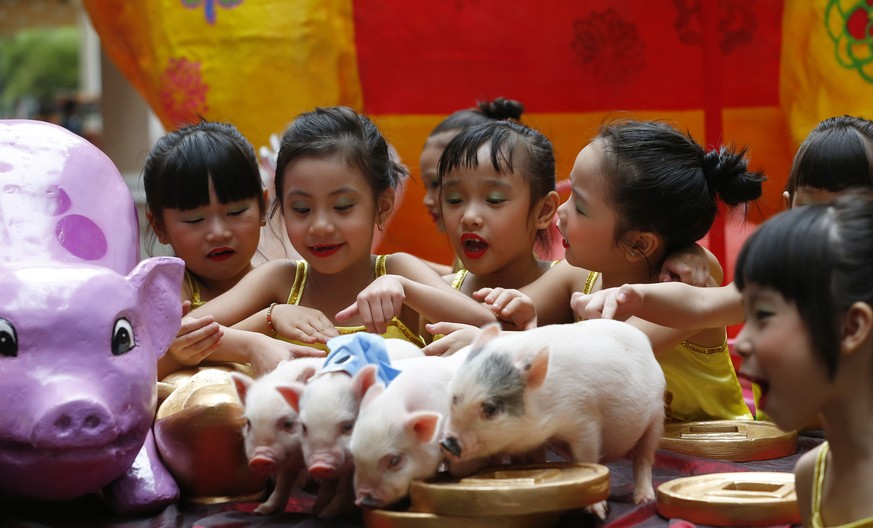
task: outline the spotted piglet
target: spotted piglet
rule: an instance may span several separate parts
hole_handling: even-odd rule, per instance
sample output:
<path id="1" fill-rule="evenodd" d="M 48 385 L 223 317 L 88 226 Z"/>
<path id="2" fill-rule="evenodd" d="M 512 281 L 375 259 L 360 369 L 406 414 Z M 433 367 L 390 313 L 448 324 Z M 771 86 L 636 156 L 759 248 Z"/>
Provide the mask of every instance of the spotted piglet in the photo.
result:
<path id="1" fill-rule="evenodd" d="M 626 456 L 632 457 L 634 475 L 634 501 L 640 503 L 654 499 L 651 470 L 658 441 L 663 429 L 663 399 L 665 379 L 647 338 L 642 332 L 626 323 L 612 320 L 592 320 L 573 324 L 546 326 L 527 331 L 501 335 L 498 325 L 488 325 L 473 343 L 466 362 L 458 371 L 449 388 L 451 397 L 450 414 L 441 445 L 451 458 L 464 460 L 496 454 L 521 454 L 550 442 L 568 446 L 574 462 L 587 463 L 605 462 Z M 606 505 L 602 502 L 591 509 L 605 518 Z"/>

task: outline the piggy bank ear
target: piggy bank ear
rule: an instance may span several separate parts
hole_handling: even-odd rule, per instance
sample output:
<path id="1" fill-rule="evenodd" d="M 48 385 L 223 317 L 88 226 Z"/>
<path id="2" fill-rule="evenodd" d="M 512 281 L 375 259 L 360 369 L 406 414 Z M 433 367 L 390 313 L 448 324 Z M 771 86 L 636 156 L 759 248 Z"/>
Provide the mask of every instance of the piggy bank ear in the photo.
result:
<path id="1" fill-rule="evenodd" d="M 183 260 L 173 257 L 152 257 L 140 262 L 127 277 L 128 282 L 134 287 L 137 293 L 141 319 L 150 337 L 156 358 L 160 358 L 166 351 L 180 328 L 182 307 L 179 299 L 185 266 Z"/>
<path id="2" fill-rule="evenodd" d="M 418 411 L 410 414 L 405 423 L 408 431 L 421 443 L 430 443 L 434 438 L 438 430 L 439 423 L 442 417 L 439 413 L 422 411 Z"/>
<path id="3" fill-rule="evenodd" d="M 519 369 L 528 389 L 537 389 L 542 385 L 545 379 L 548 369 L 550 351 L 547 345 L 545 345 L 533 351 L 527 350 L 520 352 L 515 362 L 515 366 Z"/>
<path id="4" fill-rule="evenodd" d="M 286 386 L 277 386 L 276 389 L 284 398 L 293 409 L 298 413 L 300 413 L 300 401 L 304 388 L 303 384 L 293 383 Z"/>
<path id="5" fill-rule="evenodd" d="M 241 402 L 245 405 L 246 397 L 248 390 L 251 386 L 252 380 L 251 378 L 245 375 L 238 373 L 231 373 L 231 378 L 235 386 L 236 390 Z"/>
<path id="6" fill-rule="evenodd" d="M 500 335 L 501 325 L 495 322 L 494 323 L 490 323 L 482 327 L 479 334 L 475 338 L 471 344 L 468 358 L 471 358 L 480 352 L 488 342 Z"/>

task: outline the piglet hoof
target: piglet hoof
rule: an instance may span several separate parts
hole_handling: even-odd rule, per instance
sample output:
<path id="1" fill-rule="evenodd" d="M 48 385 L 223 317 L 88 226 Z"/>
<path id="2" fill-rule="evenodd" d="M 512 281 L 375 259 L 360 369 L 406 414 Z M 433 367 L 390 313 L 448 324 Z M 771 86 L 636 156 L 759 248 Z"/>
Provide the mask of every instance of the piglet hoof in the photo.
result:
<path id="1" fill-rule="evenodd" d="M 280 509 L 275 505 L 265 502 L 260 505 L 253 510 L 255 514 L 262 515 L 272 515 L 278 513 Z"/>
<path id="2" fill-rule="evenodd" d="M 585 512 L 591 513 L 597 516 L 600 520 L 605 521 L 608 511 L 608 505 L 606 501 L 601 501 L 585 508 Z"/>
<path id="3" fill-rule="evenodd" d="M 635 490 L 633 498 L 635 504 L 641 504 L 653 501 L 655 500 L 655 493 L 652 487 L 650 485 L 647 489 L 641 490 Z"/>

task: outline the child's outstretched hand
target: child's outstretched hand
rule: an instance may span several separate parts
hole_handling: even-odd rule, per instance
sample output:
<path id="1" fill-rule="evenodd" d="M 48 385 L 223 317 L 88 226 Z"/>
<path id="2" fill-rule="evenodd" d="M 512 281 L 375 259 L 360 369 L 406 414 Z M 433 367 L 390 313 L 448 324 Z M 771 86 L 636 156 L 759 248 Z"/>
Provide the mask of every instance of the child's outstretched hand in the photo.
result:
<path id="1" fill-rule="evenodd" d="M 278 336 L 306 343 L 326 343 L 330 338 L 338 336 L 339 333 L 332 322 L 319 310 L 311 308 L 287 304 L 277 304 L 272 308 L 271 317 L 273 326 Z"/>
<path id="2" fill-rule="evenodd" d="M 591 319 L 602 318 L 606 319 L 623 318 L 634 314 L 642 308 L 643 302 L 642 294 L 632 285 L 626 284 L 616 288 L 609 288 L 597 291 L 591 294 L 585 294 L 578 292 L 573 293 L 571 300 L 571 306 L 575 314 L 582 319 Z"/>
<path id="3" fill-rule="evenodd" d="M 504 330 L 526 330 L 536 328 L 537 324 L 536 310 L 532 299 L 518 290 L 499 288 L 483 288 L 473 293 L 473 298 L 487 305 L 501 322 L 504 323 Z"/>
<path id="4" fill-rule="evenodd" d="M 166 352 L 180 365 L 191 366 L 197 365 L 211 354 L 220 344 L 223 333 L 220 325 L 214 321 L 213 316 L 206 316 L 199 318 L 187 316 L 191 309 L 191 301 L 183 301 L 182 310 L 183 316 L 180 328 L 175 338 Z"/>
<path id="5" fill-rule="evenodd" d="M 474 326 L 460 323 L 444 322 L 432 323 L 426 325 L 427 331 L 434 335 L 442 334 L 443 336 L 424 347 L 422 351 L 425 355 L 434 356 L 450 356 L 462 348 L 470 344 L 479 333 L 480 329 Z"/>
<path id="6" fill-rule="evenodd" d="M 406 297 L 404 286 L 399 275 L 384 275 L 377 278 L 358 294 L 356 303 L 349 306 L 336 314 L 336 320 L 340 322 L 348 320 L 359 315 L 368 332 L 379 334 L 384 334 L 387 329 L 387 323 L 394 317 L 400 314 Z"/>
<path id="7" fill-rule="evenodd" d="M 252 340 L 247 352 L 248 358 L 256 377 L 261 376 L 275 369 L 278 364 L 283 361 L 301 357 L 324 357 L 326 352 L 310 347 L 297 345 L 268 337 L 262 334 L 252 332 Z"/>

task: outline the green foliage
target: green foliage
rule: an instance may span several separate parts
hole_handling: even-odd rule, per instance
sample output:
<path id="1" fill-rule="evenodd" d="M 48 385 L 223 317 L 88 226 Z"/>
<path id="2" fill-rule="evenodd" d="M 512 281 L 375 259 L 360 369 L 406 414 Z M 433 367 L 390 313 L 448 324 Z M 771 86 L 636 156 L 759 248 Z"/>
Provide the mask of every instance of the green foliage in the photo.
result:
<path id="1" fill-rule="evenodd" d="M 80 32 L 77 27 L 63 27 L 59 28 L 39 28 L 22 30 L 10 37 L 0 39 L 0 104 L 4 108 L 9 108 L 22 97 L 31 96 L 44 103 L 52 104 L 59 94 L 76 92 L 79 85 L 79 54 Z"/>

